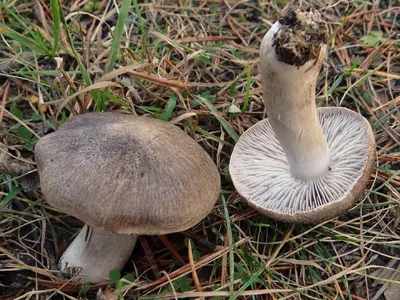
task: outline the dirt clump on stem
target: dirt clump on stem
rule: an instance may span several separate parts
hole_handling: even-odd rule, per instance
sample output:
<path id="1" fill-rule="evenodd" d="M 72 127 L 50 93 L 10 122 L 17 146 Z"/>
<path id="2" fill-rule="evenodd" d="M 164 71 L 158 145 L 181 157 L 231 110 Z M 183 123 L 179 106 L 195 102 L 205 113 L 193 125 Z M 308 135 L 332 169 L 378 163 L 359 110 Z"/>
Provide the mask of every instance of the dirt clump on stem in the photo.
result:
<path id="1" fill-rule="evenodd" d="M 278 60 L 291 65 L 299 67 L 310 61 L 319 57 L 320 49 L 322 45 L 327 43 L 328 37 L 328 31 L 325 23 L 321 18 L 320 13 L 310 8 L 305 9 L 301 8 L 290 9 L 280 17 L 278 21 L 281 25 L 280 29 L 274 36 L 274 46 L 277 57 Z"/>

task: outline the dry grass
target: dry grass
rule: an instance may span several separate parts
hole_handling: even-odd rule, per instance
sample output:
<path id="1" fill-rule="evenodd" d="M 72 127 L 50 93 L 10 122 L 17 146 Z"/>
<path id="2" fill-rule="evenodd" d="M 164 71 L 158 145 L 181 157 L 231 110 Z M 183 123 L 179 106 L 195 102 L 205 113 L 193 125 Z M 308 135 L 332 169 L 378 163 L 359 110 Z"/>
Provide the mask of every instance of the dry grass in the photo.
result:
<path id="1" fill-rule="evenodd" d="M 0 8 L 0 51 L 0 138 L 5 147 L 1 147 L 0 158 L 0 299 L 67 299 L 84 298 L 117 299 L 122 293 L 126 299 L 187 298 L 316 299 L 388 299 L 390 292 L 398 293 L 400 282 L 400 238 L 399 234 L 400 168 L 400 47 L 399 30 L 400 8 L 395 1 L 326 1 L 301 1 L 323 10 L 332 35 L 329 56 L 319 78 L 317 106 L 345 106 L 364 115 L 370 122 L 376 135 L 378 158 L 365 196 L 347 215 L 316 226 L 295 226 L 274 222 L 256 213 L 242 202 L 232 187 L 227 168 L 231 151 L 237 137 L 264 116 L 258 65 L 258 50 L 260 41 L 283 7 L 285 1 L 216 0 L 212 1 L 143 1 L 130 7 L 125 22 L 116 24 L 121 3 L 131 1 L 60 1 L 66 27 L 57 28 L 52 22 L 58 18 L 47 1 L 14 0 Z M 56 129 L 72 114 L 101 110 L 129 112 L 140 115 L 148 115 L 175 123 L 198 141 L 216 162 L 223 180 L 222 195 L 213 212 L 198 226 L 185 232 L 161 237 L 151 236 L 142 237 L 124 271 L 134 275 L 133 282 L 118 288 L 110 282 L 91 286 L 73 283 L 56 271 L 57 259 L 82 224 L 46 204 L 41 195 L 34 167 L 32 151 L 37 138 Z M 51 58 L 53 48 L 57 60 Z"/>

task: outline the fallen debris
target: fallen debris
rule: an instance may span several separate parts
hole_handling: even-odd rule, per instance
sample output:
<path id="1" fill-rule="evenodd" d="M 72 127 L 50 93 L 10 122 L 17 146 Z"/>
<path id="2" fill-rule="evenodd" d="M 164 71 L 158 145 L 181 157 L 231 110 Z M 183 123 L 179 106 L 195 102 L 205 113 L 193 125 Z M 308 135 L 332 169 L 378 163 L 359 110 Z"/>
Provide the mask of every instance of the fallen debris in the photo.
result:
<path id="1" fill-rule="evenodd" d="M 0 174 L 8 174 L 13 176 L 17 176 L 32 171 L 34 168 L 34 163 L 28 159 L 13 155 L 9 151 L 8 147 L 2 143 L 0 143 Z"/>

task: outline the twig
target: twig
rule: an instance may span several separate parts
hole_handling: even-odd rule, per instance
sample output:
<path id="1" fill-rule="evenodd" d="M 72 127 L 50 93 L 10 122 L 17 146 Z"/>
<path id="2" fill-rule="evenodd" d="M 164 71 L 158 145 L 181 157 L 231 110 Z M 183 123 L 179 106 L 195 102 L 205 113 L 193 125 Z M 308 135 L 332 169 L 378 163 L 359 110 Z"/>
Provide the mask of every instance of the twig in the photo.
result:
<path id="1" fill-rule="evenodd" d="M 3 120 L 4 110 L 5 109 L 2 109 L 5 107 L 8 95 L 10 84 L 10 82 L 8 81 L 5 86 L 2 98 L 1 108 L 2 108 L 0 111 L 0 128 Z"/>

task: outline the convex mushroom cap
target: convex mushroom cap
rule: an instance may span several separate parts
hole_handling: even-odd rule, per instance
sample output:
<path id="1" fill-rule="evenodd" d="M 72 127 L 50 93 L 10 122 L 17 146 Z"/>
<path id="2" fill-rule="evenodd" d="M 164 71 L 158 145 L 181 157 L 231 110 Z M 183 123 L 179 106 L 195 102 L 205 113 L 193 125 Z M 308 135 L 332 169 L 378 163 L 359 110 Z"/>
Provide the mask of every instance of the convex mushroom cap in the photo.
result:
<path id="1" fill-rule="evenodd" d="M 349 210 L 367 185 L 373 165 L 375 153 L 375 142 L 373 133 L 367 120 L 359 114 L 344 108 L 316 108 L 315 101 L 316 80 L 326 53 L 327 31 L 318 13 L 310 9 L 306 10 L 297 9 L 288 11 L 268 32 L 262 42 L 260 54 L 260 66 L 265 104 L 268 118 L 259 122 L 245 132 L 234 147 L 230 163 L 230 172 L 235 188 L 248 204 L 267 216 L 284 222 L 305 223 L 319 223 L 340 215 Z"/>
<path id="2" fill-rule="evenodd" d="M 88 280 L 93 281 L 103 280 L 114 267 L 121 269 L 128 258 L 137 239 L 133 237 L 126 247 L 127 239 L 120 235 L 165 234 L 185 230 L 201 221 L 212 209 L 218 197 L 220 189 L 220 178 L 218 170 L 209 156 L 196 142 L 176 126 L 153 118 L 113 113 L 89 113 L 73 117 L 62 126 L 59 130 L 40 139 L 36 146 L 35 156 L 40 177 L 42 193 L 48 202 L 65 213 L 76 217 L 95 229 L 94 235 L 91 241 L 97 245 L 87 246 L 84 233 L 73 242 L 61 259 L 62 269 L 68 268 L 67 264 L 74 267 L 81 267 Z M 130 246 L 131 250 L 119 255 L 118 251 Z M 101 265 L 106 259 L 106 255 L 111 261 L 96 269 L 96 264 Z M 116 262 L 114 258 L 120 256 L 120 261 Z"/>
<path id="3" fill-rule="evenodd" d="M 152 118 L 110 113 L 89 113 L 74 117 L 55 132 L 42 138 L 37 144 L 35 154 L 41 181 L 41 189 L 47 201 L 65 213 L 74 216 L 92 226 L 120 234 L 163 234 L 185 230 L 201 221 L 212 209 L 219 195 L 220 181 L 218 170 L 209 156 L 197 143 L 176 126 Z"/>

